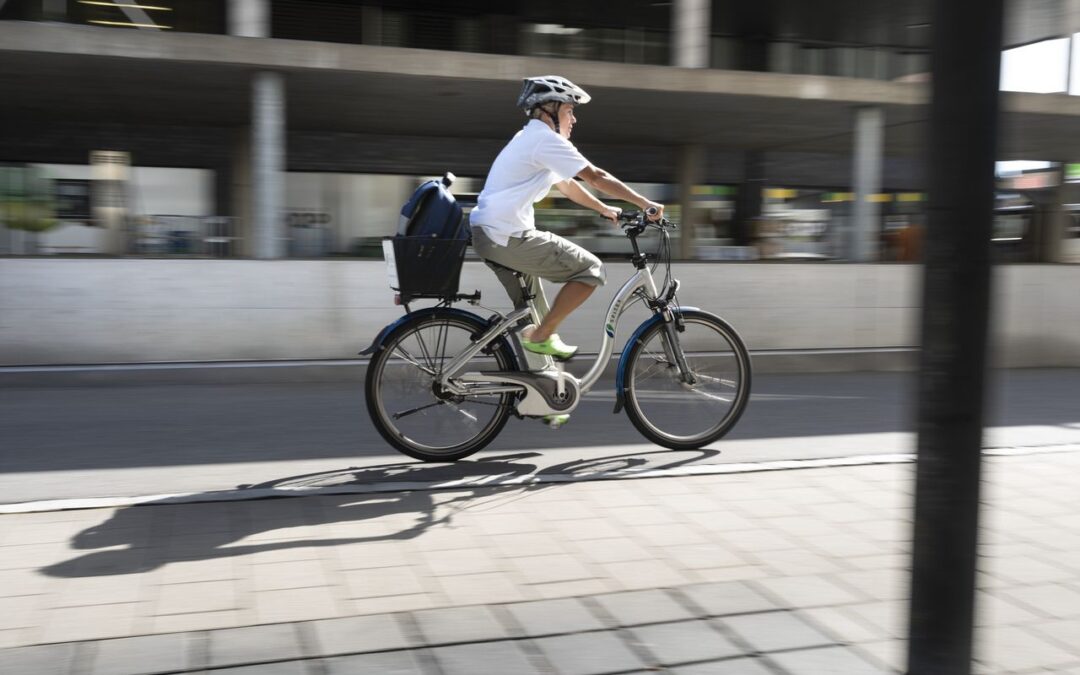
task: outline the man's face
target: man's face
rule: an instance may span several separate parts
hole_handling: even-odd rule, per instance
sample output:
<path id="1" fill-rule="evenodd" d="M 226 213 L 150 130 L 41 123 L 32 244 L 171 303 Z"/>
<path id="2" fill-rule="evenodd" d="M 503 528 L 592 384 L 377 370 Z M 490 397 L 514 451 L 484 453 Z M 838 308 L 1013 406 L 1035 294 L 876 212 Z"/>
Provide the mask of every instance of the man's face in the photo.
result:
<path id="1" fill-rule="evenodd" d="M 577 122 L 574 113 L 574 104 L 563 104 L 559 109 L 559 126 L 560 134 L 565 138 L 569 139 L 571 134 L 573 125 Z"/>

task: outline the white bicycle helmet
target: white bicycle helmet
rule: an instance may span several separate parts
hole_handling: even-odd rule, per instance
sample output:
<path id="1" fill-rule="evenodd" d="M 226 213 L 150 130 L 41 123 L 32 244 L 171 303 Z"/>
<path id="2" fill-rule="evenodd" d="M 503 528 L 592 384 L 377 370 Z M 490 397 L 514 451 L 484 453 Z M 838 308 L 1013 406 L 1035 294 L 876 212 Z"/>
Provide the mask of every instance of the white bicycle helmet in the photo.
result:
<path id="1" fill-rule="evenodd" d="M 518 99 L 517 105 L 524 110 L 527 115 L 537 106 L 550 101 L 579 105 L 587 103 L 591 100 L 591 96 L 582 89 L 565 78 L 558 76 L 538 76 L 524 79 L 522 91 Z"/>

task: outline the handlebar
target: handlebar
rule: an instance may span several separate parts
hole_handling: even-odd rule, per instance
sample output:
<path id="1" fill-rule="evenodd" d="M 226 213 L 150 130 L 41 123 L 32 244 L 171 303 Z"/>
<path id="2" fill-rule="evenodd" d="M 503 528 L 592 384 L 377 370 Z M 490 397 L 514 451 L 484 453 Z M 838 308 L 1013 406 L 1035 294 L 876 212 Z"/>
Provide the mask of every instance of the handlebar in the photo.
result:
<path id="1" fill-rule="evenodd" d="M 654 227 L 658 229 L 677 229 L 677 224 L 664 218 L 656 220 L 649 220 L 648 218 L 655 215 L 659 211 L 654 208 L 650 208 L 643 211 L 629 211 L 623 212 L 619 215 L 618 220 L 620 225 L 624 230 L 633 227 L 639 231 L 643 231 L 647 227 Z"/>

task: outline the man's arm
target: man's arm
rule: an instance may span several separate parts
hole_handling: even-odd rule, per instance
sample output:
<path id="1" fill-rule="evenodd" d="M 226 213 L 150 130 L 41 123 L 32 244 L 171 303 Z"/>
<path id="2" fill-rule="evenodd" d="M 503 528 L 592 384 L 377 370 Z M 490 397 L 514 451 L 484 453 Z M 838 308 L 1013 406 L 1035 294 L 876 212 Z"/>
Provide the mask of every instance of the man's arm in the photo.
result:
<path id="1" fill-rule="evenodd" d="M 571 178 L 555 184 L 559 190 L 568 198 L 576 204 L 595 210 L 603 217 L 616 222 L 622 210 L 605 204 Z"/>
<path id="2" fill-rule="evenodd" d="M 630 188 L 606 171 L 590 164 L 576 175 L 591 187 L 613 197 L 633 204 L 644 210 L 650 208 L 658 208 L 658 217 L 662 216 L 663 210 L 663 205 L 650 201 Z"/>

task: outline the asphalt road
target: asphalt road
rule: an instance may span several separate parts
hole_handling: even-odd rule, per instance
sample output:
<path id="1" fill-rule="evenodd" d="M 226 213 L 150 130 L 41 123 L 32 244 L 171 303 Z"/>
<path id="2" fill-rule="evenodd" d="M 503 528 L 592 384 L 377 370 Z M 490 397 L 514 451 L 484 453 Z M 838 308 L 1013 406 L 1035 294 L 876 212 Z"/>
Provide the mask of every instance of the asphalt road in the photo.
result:
<path id="1" fill-rule="evenodd" d="M 647 444 L 623 414 L 612 415 L 613 397 L 602 381 L 582 403 L 567 426 L 555 432 L 532 420 L 512 420 L 499 438 L 484 451 L 455 466 L 417 465 L 385 444 L 366 416 L 361 383 L 134 385 L 71 387 L 0 387 L 0 503 L 91 497 L 148 495 L 233 489 L 239 486 L 285 484 L 338 479 L 362 469 L 366 480 L 396 480 L 406 471 L 416 479 L 442 479 L 468 475 L 518 474 L 577 466 L 670 466 L 694 463 L 741 462 L 914 452 L 915 375 L 895 373 L 756 375 L 751 402 L 738 426 L 725 438 L 699 453 L 673 453 Z M 1080 369 L 996 371 L 990 377 L 987 447 L 1048 445 L 1080 442 Z"/>

